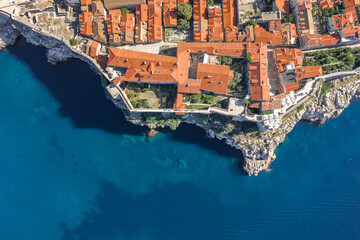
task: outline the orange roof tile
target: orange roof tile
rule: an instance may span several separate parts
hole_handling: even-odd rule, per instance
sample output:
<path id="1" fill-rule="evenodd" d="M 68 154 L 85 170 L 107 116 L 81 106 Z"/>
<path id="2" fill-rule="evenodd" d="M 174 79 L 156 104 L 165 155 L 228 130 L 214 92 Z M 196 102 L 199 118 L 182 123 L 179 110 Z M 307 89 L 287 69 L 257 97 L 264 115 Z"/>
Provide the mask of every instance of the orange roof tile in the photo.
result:
<path id="1" fill-rule="evenodd" d="M 93 18 L 92 12 L 84 12 L 79 15 L 79 20 L 80 24 L 89 23 L 91 23 L 93 21 L 92 16 Z"/>
<path id="2" fill-rule="evenodd" d="M 159 0 L 149 0 L 148 3 L 148 41 L 151 42 L 158 42 L 162 40 L 162 12 L 161 1 Z"/>
<path id="3" fill-rule="evenodd" d="M 322 66 L 304 66 L 300 67 L 297 67 L 295 70 L 297 74 L 297 77 L 300 81 L 300 79 L 313 78 L 311 77 L 321 76 L 322 74 Z"/>
<path id="4" fill-rule="evenodd" d="M 354 26 L 354 22 L 353 15 L 350 13 L 345 13 L 347 14 L 343 14 L 335 15 L 332 17 L 334 22 L 334 25 L 335 29 L 340 29 L 349 27 L 353 27 Z"/>
<path id="5" fill-rule="evenodd" d="M 255 28 L 255 42 L 260 43 L 268 43 L 272 45 L 281 45 L 282 43 L 282 37 L 280 32 L 275 32 L 273 33 L 268 31 L 261 27 L 257 26 Z"/>
<path id="6" fill-rule="evenodd" d="M 332 0 L 321 0 L 319 5 L 324 9 L 329 9 L 334 7 L 334 1 Z"/>
<path id="7" fill-rule="evenodd" d="M 117 18 L 110 14 L 111 15 L 107 15 L 107 32 L 109 35 L 114 34 L 119 34 L 120 32 L 120 27 L 119 29 L 120 25 L 119 27 L 120 22 L 119 18 Z"/>
<path id="8" fill-rule="evenodd" d="M 356 36 L 358 39 L 360 35 L 360 27 L 358 26 L 355 27 L 343 29 L 341 31 L 342 37 L 345 37 Z"/>
<path id="9" fill-rule="evenodd" d="M 222 22 L 222 13 L 221 8 L 217 7 L 213 7 L 208 10 L 208 15 L 209 19 L 208 22 L 209 30 L 208 41 L 213 42 L 219 42 L 224 40 L 224 36 Z"/>
<path id="10" fill-rule="evenodd" d="M 207 41 L 208 33 L 208 22 L 206 0 L 194 0 L 193 3 L 193 9 L 194 37 L 194 42 L 205 42 Z"/>
<path id="11" fill-rule="evenodd" d="M 93 24 L 91 23 L 86 23 L 82 25 L 81 24 L 80 33 L 87 36 L 91 36 L 93 33 Z"/>
<path id="12" fill-rule="evenodd" d="M 289 4 L 289 0 L 276 0 L 276 6 L 278 7 L 279 11 L 284 12 L 285 12 L 289 13 L 290 11 Z"/>
<path id="13" fill-rule="evenodd" d="M 339 35 L 337 34 L 319 35 L 321 34 L 307 34 L 305 37 L 305 44 L 307 47 L 316 46 L 322 46 L 333 45 L 339 43 L 340 43 L 341 39 Z"/>
<path id="14" fill-rule="evenodd" d="M 302 52 L 300 49 L 292 48 L 276 48 L 275 51 L 275 57 L 279 72 L 283 72 L 287 70 L 287 65 L 288 67 L 292 66 L 293 70 L 296 66 L 298 66 L 302 65 Z"/>
<path id="15" fill-rule="evenodd" d="M 353 6 L 360 5 L 360 0 L 346 0 L 342 1 L 344 2 L 345 9 L 346 8 Z"/>
<path id="16" fill-rule="evenodd" d="M 204 90 L 216 93 L 226 94 L 227 92 L 228 82 L 232 80 L 234 77 L 234 75 L 229 66 L 221 65 L 215 65 L 199 63 L 198 66 L 197 79 L 201 79 L 201 83 L 200 88 Z"/>
<path id="17" fill-rule="evenodd" d="M 250 65 L 250 69 L 249 73 L 250 85 L 252 94 L 252 100 L 261 101 L 270 101 L 270 88 L 268 85 L 268 74 L 267 51 L 267 45 L 262 43 L 258 44 L 250 43 L 246 43 L 247 48 L 246 49 L 247 53 L 252 53 L 251 58 L 252 62 Z"/>
<path id="18" fill-rule="evenodd" d="M 164 25 L 165 27 L 170 26 L 177 26 L 177 16 L 176 12 L 177 2 L 176 0 L 164 0 L 163 5 L 163 13 Z"/>
<path id="19" fill-rule="evenodd" d="M 148 21 L 148 15 L 147 10 L 148 12 L 148 8 L 147 4 L 141 4 L 136 7 L 136 22 L 143 23 Z"/>
<path id="20" fill-rule="evenodd" d="M 90 49 L 90 53 L 89 55 L 94 58 L 98 55 L 98 52 L 101 46 L 100 43 L 99 43 L 95 41 L 94 41 L 91 46 Z"/>
<path id="21" fill-rule="evenodd" d="M 86 6 L 86 7 L 91 5 L 92 4 L 92 0 L 80 0 L 81 4 L 81 6 Z"/>
<path id="22" fill-rule="evenodd" d="M 132 44 L 134 41 L 134 14 L 132 13 L 127 13 L 123 15 L 122 16 L 121 18 L 120 29 L 123 42 L 123 43 L 127 43 Z"/>

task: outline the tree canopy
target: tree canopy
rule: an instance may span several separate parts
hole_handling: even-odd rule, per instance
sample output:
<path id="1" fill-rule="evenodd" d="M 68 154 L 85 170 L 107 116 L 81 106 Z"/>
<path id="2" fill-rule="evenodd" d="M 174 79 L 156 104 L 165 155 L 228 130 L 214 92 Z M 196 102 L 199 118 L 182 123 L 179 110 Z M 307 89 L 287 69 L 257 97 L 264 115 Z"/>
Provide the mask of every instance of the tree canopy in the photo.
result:
<path id="1" fill-rule="evenodd" d="M 188 21 L 192 18 L 193 14 L 193 9 L 191 5 L 187 3 L 181 3 L 177 5 L 176 12 L 178 15 L 178 17 L 184 19 Z"/>

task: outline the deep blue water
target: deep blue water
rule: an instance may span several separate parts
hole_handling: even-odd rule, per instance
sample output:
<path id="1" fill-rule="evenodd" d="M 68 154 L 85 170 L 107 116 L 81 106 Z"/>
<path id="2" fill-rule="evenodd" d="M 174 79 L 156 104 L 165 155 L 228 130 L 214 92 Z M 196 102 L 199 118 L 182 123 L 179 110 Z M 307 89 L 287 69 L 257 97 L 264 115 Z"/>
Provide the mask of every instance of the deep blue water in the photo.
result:
<path id="1" fill-rule="evenodd" d="M 326 239 L 360 239 L 360 103 L 354 103 L 338 118 L 320 127 L 300 122 L 277 151 L 278 156 L 269 173 L 263 173 L 256 177 L 245 176 L 240 169 L 242 158 L 240 153 L 221 142 L 206 138 L 203 130 L 184 124 L 176 132 L 165 131 L 150 142 L 146 140 L 144 129 L 126 122 L 121 112 L 105 96 L 98 76 L 93 73 L 86 64 L 76 60 L 55 66 L 46 63 L 45 50 L 28 44 L 21 40 L 17 45 L 0 54 L 0 239 L 61 240 L 160 239 Z"/>

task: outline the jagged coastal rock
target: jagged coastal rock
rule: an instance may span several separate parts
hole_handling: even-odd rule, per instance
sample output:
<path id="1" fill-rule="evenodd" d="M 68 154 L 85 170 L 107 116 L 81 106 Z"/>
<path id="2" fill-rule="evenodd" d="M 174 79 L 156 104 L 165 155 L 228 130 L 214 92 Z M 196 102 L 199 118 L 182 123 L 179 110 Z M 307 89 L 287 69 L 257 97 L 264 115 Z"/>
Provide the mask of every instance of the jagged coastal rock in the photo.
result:
<path id="1" fill-rule="evenodd" d="M 280 127 L 274 131 L 258 132 L 256 134 L 241 132 L 234 133 L 223 131 L 222 132 L 216 131 L 220 124 L 210 116 L 199 116 L 199 114 L 186 114 L 182 120 L 174 119 L 170 119 L 168 114 L 163 114 L 164 120 L 161 122 L 147 123 L 141 119 L 141 114 L 137 113 L 129 113 L 123 103 L 115 100 L 110 97 L 116 106 L 123 110 L 127 120 L 135 124 L 148 126 L 151 129 L 162 127 L 169 127 L 174 130 L 182 121 L 190 124 L 194 124 L 204 129 L 209 137 L 216 138 L 227 141 L 226 143 L 242 151 L 244 158 L 243 169 L 250 175 L 256 175 L 262 171 L 268 171 L 272 161 L 276 159 L 275 150 L 278 145 L 285 140 L 286 136 L 294 127 L 298 121 L 303 120 L 315 122 L 322 124 L 329 119 L 337 117 L 352 101 L 360 97 L 360 82 L 356 76 L 332 81 L 331 86 L 326 93 L 319 88 L 316 96 L 306 101 L 301 109 L 296 109 L 284 116 Z M 20 34 L 26 38 L 29 43 L 39 46 L 47 48 L 47 56 L 48 60 L 52 65 L 73 58 L 78 58 L 89 63 L 90 67 L 100 74 L 99 70 L 95 68 L 90 60 L 78 53 L 72 50 L 65 44 L 61 41 L 44 35 L 31 29 L 27 26 L 0 15 L 0 47 L 14 44 Z"/>

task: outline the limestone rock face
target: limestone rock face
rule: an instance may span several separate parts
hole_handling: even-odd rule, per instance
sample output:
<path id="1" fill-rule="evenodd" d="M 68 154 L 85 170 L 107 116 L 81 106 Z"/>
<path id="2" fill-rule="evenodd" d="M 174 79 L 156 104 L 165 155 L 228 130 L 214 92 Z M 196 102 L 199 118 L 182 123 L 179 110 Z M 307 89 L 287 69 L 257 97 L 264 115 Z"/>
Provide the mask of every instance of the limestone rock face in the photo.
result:
<path id="1" fill-rule="evenodd" d="M 63 45 L 62 45 L 52 48 L 48 49 L 46 53 L 48 61 L 48 62 L 54 65 L 60 62 L 64 62 L 70 59 L 70 58 L 74 58 L 76 57 L 71 50 L 67 47 Z"/>
<path id="2" fill-rule="evenodd" d="M 2 15 L 0 15 L 0 48 L 15 44 L 17 38 L 19 37 L 20 33 L 15 29 L 13 27 L 10 19 Z"/>

